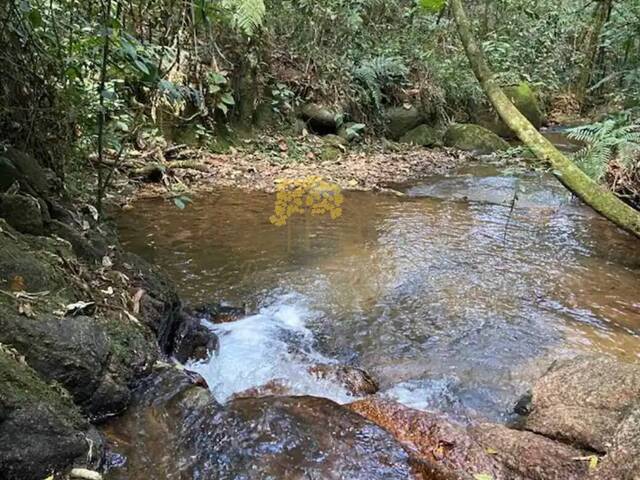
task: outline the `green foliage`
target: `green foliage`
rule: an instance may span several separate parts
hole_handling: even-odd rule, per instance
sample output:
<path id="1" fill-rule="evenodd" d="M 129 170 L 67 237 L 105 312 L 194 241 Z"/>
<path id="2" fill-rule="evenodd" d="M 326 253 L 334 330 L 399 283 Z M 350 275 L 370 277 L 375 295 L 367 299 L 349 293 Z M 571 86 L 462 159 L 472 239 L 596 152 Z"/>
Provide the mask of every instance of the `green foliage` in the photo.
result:
<path id="1" fill-rule="evenodd" d="M 602 180 L 608 170 L 610 162 L 615 159 L 620 162 L 621 166 L 628 168 L 638 161 L 640 154 L 640 123 L 629 123 L 629 118 L 621 117 L 608 119 L 601 122 L 569 129 L 569 137 L 587 144 L 587 146 L 577 153 L 575 158 L 581 169 L 596 181 Z"/>
<path id="2" fill-rule="evenodd" d="M 441 11 L 447 4 L 447 0 L 417 0 L 418 6 L 424 10 L 431 13 L 436 13 Z"/>
<path id="3" fill-rule="evenodd" d="M 365 92 L 374 108 L 377 113 L 382 113 L 383 101 L 388 99 L 385 94 L 391 87 L 399 85 L 405 81 L 408 74 L 408 69 L 400 58 L 394 57 L 379 56 L 372 59 L 364 61 L 353 70 L 353 78 Z"/>
<path id="4" fill-rule="evenodd" d="M 235 26 L 243 33 L 250 37 L 262 26 L 266 11 L 265 5 L 263 0 L 224 0 L 225 7 L 233 10 L 233 17 Z"/>

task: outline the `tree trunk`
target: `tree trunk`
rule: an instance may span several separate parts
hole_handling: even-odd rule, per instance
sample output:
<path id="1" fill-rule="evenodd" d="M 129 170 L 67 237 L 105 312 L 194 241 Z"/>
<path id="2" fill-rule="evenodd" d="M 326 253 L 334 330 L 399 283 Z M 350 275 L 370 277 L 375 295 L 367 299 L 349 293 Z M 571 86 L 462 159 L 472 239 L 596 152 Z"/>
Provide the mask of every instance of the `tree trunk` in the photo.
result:
<path id="1" fill-rule="evenodd" d="M 499 116 L 514 132 L 523 143 L 541 160 L 551 165 L 554 174 L 559 181 L 588 205 L 620 227 L 640 237 L 640 213 L 622 201 L 613 194 L 593 181 L 570 160 L 554 147 L 546 138 L 541 135 L 513 104 L 500 88 L 488 66 L 483 53 L 472 35 L 472 29 L 461 0 L 451 0 L 452 11 L 458 28 L 458 32 L 475 75 Z"/>
<path id="2" fill-rule="evenodd" d="M 593 19 L 585 38 L 584 60 L 575 89 L 576 99 L 582 107 L 585 100 L 588 87 L 593 74 L 599 49 L 601 33 L 613 7 L 613 0 L 600 0 L 595 7 L 593 15 Z"/>

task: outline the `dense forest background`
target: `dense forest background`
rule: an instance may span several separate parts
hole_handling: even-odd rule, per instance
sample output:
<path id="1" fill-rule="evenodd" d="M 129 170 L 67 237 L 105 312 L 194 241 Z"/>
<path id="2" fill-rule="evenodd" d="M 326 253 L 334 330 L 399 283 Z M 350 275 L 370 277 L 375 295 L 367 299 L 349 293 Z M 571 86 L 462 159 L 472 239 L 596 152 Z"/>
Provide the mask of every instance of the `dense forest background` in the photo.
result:
<path id="1" fill-rule="evenodd" d="M 295 131 L 295 118 L 301 107 L 312 101 L 338 112 L 354 136 L 379 137 L 388 130 L 386 111 L 395 106 L 414 106 L 433 124 L 480 121 L 490 107 L 467 62 L 450 9 L 443 2 L 403 0 L 330 0 L 316 3 L 305 0 L 84 1 L 10 0 L 0 5 L 0 53 L 4 77 L 0 91 L 0 135 L 2 147 L 14 147 L 32 153 L 64 179 L 70 189 L 91 190 L 100 199 L 109 185 L 112 172 L 132 148 L 148 148 L 156 144 L 189 143 L 218 152 L 255 128 Z M 487 0 L 465 2 L 476 34 L 501 85 L 528 85 L 546 112 L 546 121 L 565 125 L 597 123 L 574 134 L 591 145 L 581 164 L 595 180 L 608 183 L 632 204 L 637 204 L 637 149 L 637 121 L 640 102 L 640 4 L 632 0 L 541 0 Z"/>

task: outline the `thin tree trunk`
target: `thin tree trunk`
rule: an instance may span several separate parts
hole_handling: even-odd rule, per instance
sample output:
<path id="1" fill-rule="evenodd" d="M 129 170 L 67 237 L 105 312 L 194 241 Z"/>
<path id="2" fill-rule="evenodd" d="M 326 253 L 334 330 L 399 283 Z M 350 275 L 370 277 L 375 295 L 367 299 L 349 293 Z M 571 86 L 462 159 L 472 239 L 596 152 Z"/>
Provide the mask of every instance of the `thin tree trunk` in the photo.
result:
<path id="1" fill-rule="evenodd" d="M 584 62 L 577 81 L 575 89 L 576 98 L 581 106 L 584 104 L 589 83 L 592 78 L 597 59 L 602 31 L 613 6 L 613 0 L 600 0 L 595 7 L 592 23 L 585 37 Z"/>
<path id="2" fill-rule="evenodd" d="M 554 174 L 559 181 L 588 205 L 620 227 L 640 237 L 640 213 L 619 199 L 611 192 L 603 188 L 592 180 L 570 160 L 554 147 L 545 137 L 541 135 L 513 104 L 500 88 L 488 66 L 483 53 L 472 34 L 472 29 L 461 0 L 451 0 L 450 4 L 458 28 L 458 32 L 475 75 L 495 109 L 504 122 L 509 126 L 523 143 L 541 160 L 551 165 Z"/>

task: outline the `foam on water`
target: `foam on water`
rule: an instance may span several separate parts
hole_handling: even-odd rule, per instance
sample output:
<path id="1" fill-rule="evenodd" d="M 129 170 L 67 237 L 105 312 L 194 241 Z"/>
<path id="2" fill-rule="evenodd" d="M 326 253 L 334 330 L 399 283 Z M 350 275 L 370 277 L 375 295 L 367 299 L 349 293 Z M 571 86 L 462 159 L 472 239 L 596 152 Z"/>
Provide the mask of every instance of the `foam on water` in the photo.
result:
<path id="1" fill-rule="evenodd" d="M 259 313 L 235 322 L 223 324 L 212 324 L 203 320 L 204 324 L 219 337 L 219 349 L 207 360 L 190 364 L 189 369 L 197 372 L 205 378 L 216 400 L 223 403 L 229 400 L 233 395 L 255 387 L 260 387 L 275 379 L 286 386 L 288 392 L 293 395 L 309 395 L 325 397 L 340 403 L 346 403 L 354 400 L 341 385 L 331 383 L 317 378 L 309 373 L 308 368 L 319 363 L 337 363 L 314 349 L 314 335 L 305 325 L 317 315 L 304 304 L 302 300 L 292 295 L 285 295 L 271 306 L 261 309 Z"/>

